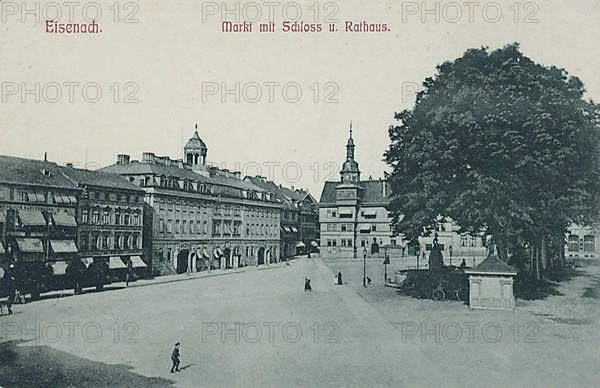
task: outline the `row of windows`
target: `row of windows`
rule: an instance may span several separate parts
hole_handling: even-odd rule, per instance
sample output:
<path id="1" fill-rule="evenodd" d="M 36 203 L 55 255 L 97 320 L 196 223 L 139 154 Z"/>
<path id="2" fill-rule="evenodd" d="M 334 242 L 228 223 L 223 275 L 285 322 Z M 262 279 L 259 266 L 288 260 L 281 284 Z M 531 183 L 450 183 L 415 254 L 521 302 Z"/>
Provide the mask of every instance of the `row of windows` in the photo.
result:
<path id="1" fill-rule="evenodd" d="M 189 207 L 182 209 L 176 207 L 170 208 L 172 207 L 165 208 L 162 204 L 159 208 L 159 215 L 174 218 L 189 218 L 195 218 L 193 217 L 199 218 L 203 215 L 208 215 L 208 206 L 204 204 L 195 206 L 193 205 L 188 205 Z M 242 207 L 236 206 L 225 206 L 218 206 L 212 207 L 213 214 L 219 216 L 226 216 L 241 217 Z M 246 215 L 250 217 L 261 218 L 267 218 L 276 219 L 279 212 L 253 209 L 246 212 Z"/>
<path id="2" fill-rule="evenodd" d="M 81 220 L 82 224 L 112 225 L 141 226 L 141 216 L 140 212 L 124 212 L 108 210 L 100 210 L 82 209 L 81 216 Z"/>
<path id="3" fill-rule="evenodd" d="M 113 192 L 93 191 L 85 189 L 83 195 L 84 198 L 101 200 L 102 201 L 121 202 L 138 203 L 142 201 L 142 197 L 140 195 L 128 194 L 118 194 Z"/>
<path id="4" fill-rule="evenodd" d="M 80 250 L 91 250 L 95 249 L 100 250 L 108 250 L 119 249 L 123 250 L 132 249 L 140 249 L 142 244 L 141 238 L 141 234 L 122 234 L 100 233 L 82 233 L 80 236 Z"/>
<path id="5" fill-rule="evenodd" d="M 195 223 L 193 220 L 187 221 L 189 220 L 177 220 L 167 219 L 165 223 L 165 218 L 161 218 L 159 222 L 159 232 L 163 233 L 190 234 L 208 234 L 208 223 L 205 219 L 204 221 L 198 220 Z"/>
<path id="6" fill-rule="evenodd" d="M 580 250 L 587 253 L 591 253 L 595 252 L 595 235 L 585 235 L 582 239 L 577 235 L 570 235 L 568 239 L 568 248 L 569 252 L 579 252 Z"/>

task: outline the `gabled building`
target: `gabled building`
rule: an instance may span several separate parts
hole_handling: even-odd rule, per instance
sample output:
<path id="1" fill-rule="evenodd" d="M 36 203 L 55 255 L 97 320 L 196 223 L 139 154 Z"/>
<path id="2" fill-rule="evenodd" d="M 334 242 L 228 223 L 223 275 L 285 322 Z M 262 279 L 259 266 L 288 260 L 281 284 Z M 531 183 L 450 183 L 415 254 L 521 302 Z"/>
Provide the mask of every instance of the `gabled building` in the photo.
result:
<path id="1" fill-rule="evenodd" d="M 261 265 L 276 261 L 280 258 L 280 204 L 272 193 L 241 179 L 240 173 L 216 168 L 207 164 L 207 147 L 196 132 L 185 145 L 183 159 L 173 159 L 145 151 L 140 161 L 131 160 L 129 155 L 118 155 L 116 163 L 101 170 L 121 175 L 144 190 L 145 220 L 144 248 L 148 259 L 152 259 L 152 268 L 155 275 L 202 271 L 217 268 L 231 268 L 248 265 Z"/>

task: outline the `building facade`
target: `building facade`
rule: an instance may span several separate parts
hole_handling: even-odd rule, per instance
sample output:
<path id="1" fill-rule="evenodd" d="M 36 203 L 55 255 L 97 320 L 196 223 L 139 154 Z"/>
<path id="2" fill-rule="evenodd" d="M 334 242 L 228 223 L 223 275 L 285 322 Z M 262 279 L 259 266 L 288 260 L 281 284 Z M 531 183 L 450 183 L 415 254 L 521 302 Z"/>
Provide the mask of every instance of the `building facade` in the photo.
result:
<path id="1" fill-rule="evenodd" d="M 592 226 L 584 226 L 573 224 L 569 228 L 566 238 L 565 257 L 569 258 L 569 257 L 573 258 L 577 257 L 582 258 L 594 258 L 600 256 L 600 251 L 597 247 L 597 244 L 595 236 L 598 234 L 597 229 L 599 228 Z"/>
<path id="2" fill-rule="evenodd" d="M 76 217 L 81 190 L 65 175 L 57 164 L 44 160 L 33 160 L 0 155 L 0 254 L 0 266 L 5 271 L 10 264 L 14 264 L 20 287 L 35 296 L 51 285 L 51 275 L 64 275 L 67 267 L 72 261 L 77 259 L 78 249 L 76 244 L 77 232 Z"/>
<path id="3" fill-rule="evenodd" d="M 248 181 L 254 185 L 260 187 L 266 191 L 273 193 L 281 204 L 280 224 L 280 250 L 282 258 L 286 258 L 311 252 L 316 252 L 318 245 L 318 203 L 310 193 L 304 190 L 292 187 L 288 188 L 270 181 L 266 177 L 258 176 L 253 177 L 245 177 L 244 180 Z"/>
<path id="4" fill-rule="evenodd" d="M 144 249 L 154 275 L 201 271 L 219 268 L 234 268 L 239 266 L 268 264 L 280 259 L 280 219 L 281 205 L 272 193 L 241 179 L 239 172 L 218 169 L 207 164 L 207 148 L 196 131 L 184 148 L 184 158 L 175 160 L 165 156 L 158 156 L 149 152 L 144 153 L 141 161 L 130 160 L 129 155 L 119 155 L 116 163 L 103 169 L 103 171 L 119 174 L 144 190 L 144 223 L 146 227 L 144 237 Z"/>
<path id="5" fill-rule="evenodd" d="M 327 258 L 356 258 L 365 255 L 369 257 L 382 255 L 382 248 L 388 250 L 393 257 L 419 257 L 419 261 L 426 263 L 433 244 L 434 236 L 424 237 L 413 243 L 406 243 L 401 236 L 394 236 L 391 227 L 391 218 L 387 209 L 391 195 L 389 184 L 383 179 L 361 180 L 359 165 L 355 158 L 355 146 L 350 126 L 350 135 L 346 145 L 346 159 L 342 165 L 339 181 L 326 181 L 319 201 L 319 212 L 321 256 Z M 456 225 L 448 222 L 438 224 L 436 231 L 446 265 L 454 258 L 454 266 L 461 263 L 455 261 L 472 259 L 471 265 L 482 260 L 486 256 L 485 241 L 480 238 L 459 234 Z"/>
<path id="6" fill-rule="evenodd" d="M 81 261 L 88 267 L 93 264 L 123 274 L 130 262 L 132 268 L 142 277 L 145 273 L 146 264 L 144 260 L 145 254 L 143 250 L 143 227 L 144 190 L 116 174 L 105 172 L 79 169 L 68 166 L 60 168 L 65 174 L 81 191 L 77 216 L 78 230 L 77 239 L 79 251 L 78 255 Z"/>

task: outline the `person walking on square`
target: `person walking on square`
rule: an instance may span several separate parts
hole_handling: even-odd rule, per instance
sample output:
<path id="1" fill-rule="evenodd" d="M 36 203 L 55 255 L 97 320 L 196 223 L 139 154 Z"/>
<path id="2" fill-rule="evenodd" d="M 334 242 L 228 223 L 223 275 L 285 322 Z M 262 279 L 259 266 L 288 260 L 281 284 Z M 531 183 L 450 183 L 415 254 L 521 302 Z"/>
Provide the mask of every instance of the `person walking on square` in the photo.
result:
<path id="1" fill-rule="evenodd" d="M 343 285 L 343 282 L 342 275 L 341 271 L 338 271 L 337 278 L 337 284 L 339 285 Z"/>
<path id="2" fill-rule="evenodd" d="M 129 259 L 127 263 L 126 282 L 126 286 L 127 288 L 131 279 L 133 270 L 132 263 L 131 259 Z"/>
<path id="3" fill-rule="evenodd" d="M 179 348 L 180 346 L 180 342 L 176 343 L 171 355 L 172 364 L 171 373 L 177 372 L 181 371 L 179 370 L 180 360 L 180 352 Z"/>
<path id="4" fill-rule="evenodd" d="M 310 282 L 310 278 L 305 278 L 305 282 L 304 289 L 306 291 L 311 291 L 312 289 Z"/>

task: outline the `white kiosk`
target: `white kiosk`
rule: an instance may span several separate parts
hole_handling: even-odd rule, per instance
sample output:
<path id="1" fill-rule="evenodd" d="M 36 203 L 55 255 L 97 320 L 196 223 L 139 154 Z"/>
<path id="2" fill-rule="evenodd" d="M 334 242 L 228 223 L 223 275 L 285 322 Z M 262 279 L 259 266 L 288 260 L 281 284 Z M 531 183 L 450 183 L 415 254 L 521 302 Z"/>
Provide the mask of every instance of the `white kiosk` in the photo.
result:
<path id="1" fill-rule="evenodd" d="M 513 289 L 514 278 L 517 273 L 514 268 L 501 261 L 495 253 L 491 253 L 485 260 L 475 267 L 464 272 L 469 275 L 470 293 L 470 308 L 475 309 L 513 310 L 515 306 L 515 299 Z"/>

